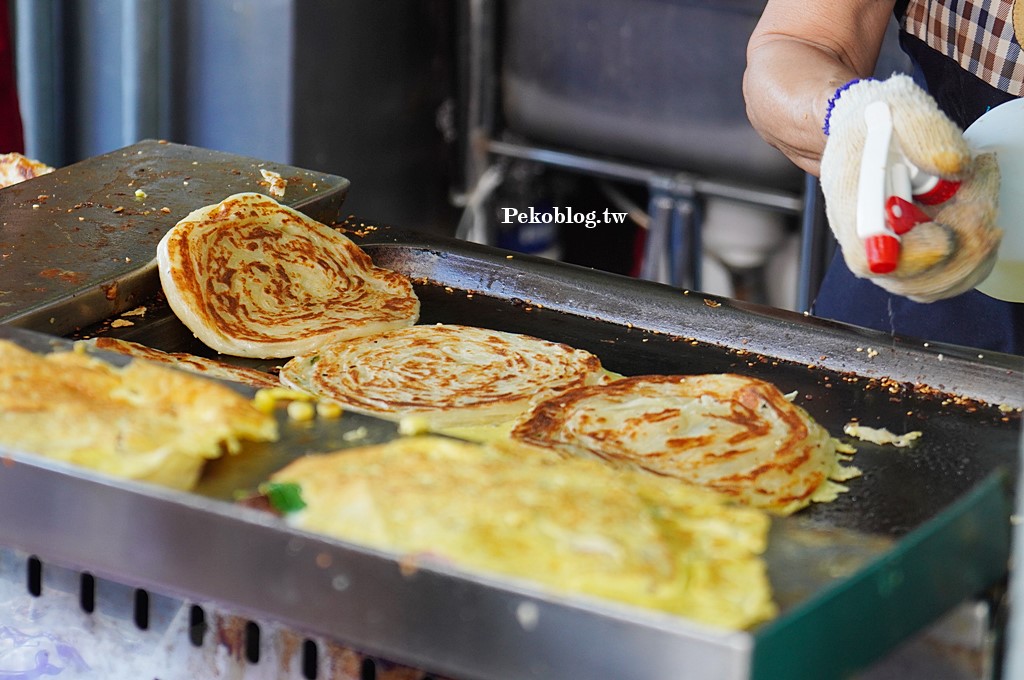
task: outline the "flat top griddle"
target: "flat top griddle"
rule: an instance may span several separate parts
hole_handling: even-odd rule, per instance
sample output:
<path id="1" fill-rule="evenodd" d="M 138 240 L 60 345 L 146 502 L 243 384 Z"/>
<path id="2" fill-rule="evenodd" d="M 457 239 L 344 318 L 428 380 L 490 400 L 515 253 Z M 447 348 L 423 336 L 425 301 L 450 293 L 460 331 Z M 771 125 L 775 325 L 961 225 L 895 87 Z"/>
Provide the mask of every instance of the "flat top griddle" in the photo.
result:
<path id="1" fill-rule="evenodd" d="M 277 519 L 233 504 L 235 490 L 254 488 L 269 472 L 301 454 L 393 438 L 394 425 L 354 414 L 308 426 L 282 420 L 283 440 L 213 464 L 194 493 L 179 493 L 113 480 L 13 452 L 0 473 L 0 543 L 158 591 L 217 600 L 420 667 L 464 678 L 543 677 L 662 677 L 691 667 L 695 677 L 764 678 L 843 674 L 866 664 L 961 600 L 998 583 L 1007 573 L 1010 482 L 1017 463 L 1024 389 L 1022 359 L 949 346 L 927 346 L 905 339 L 461 242 L 353 222 L 340 225 L 380 264 L 412 277 L 422 301 L 422 323 L 462 323 L 530 334 L 591 350 L 612 370 L 627 374 L 736 372 L 768 379 L 787 392 L 836 436 L 851 419 L 897 432 L 921 430 L 925 435 L 908 450 L 857 442 L 856 465 L 865 471 L 838 500 L 775 522 L 767 561 L 783 614 L 753 632 L 710 631 L 673 617 L 539 591 L 533 585 L 468 573 L 428 561 L 412 570 L 396 556 L 294 531 Z M 116 335 L 161 349 L 213 356 L 168 312 L 153 276 L 139 277 L 136 267 L 88 285 L 126 290 L 148 311 L 119 328 L 109 322 L 126 308 L 83 311 L 71 294 L 48 301 L 28 316 L 14 312 L 13 323 L 49 333 L 41 336 L 0 327 L 0 333 L 44 350 L 55 341 L 49 318 L 59 318 L 67 336 Z M 180 199 L 200 208 L 208 194 Z M 276 362 L 239 362 L 273 371 Z M 57 231 L 73 228 L 75 222 L 57 221 Z M 111 529 L 108 517 L 130 518 Z M 195 555 L 211 556 L 198 570 Z M 364 427 L 359 442 L 346 436 Z"/>
<path id="2" fill-rule="evenodd" d="M 785 392 L 797 392 L 796 401 L 835 436 L 850 442 L 858 449 L 855 462 L 865 475 L 849 483 L 850 491 L 830 504 L 815 504 L 800 514 L 804 520 L 878 535 L 899 536 L 931 518 L 996 469 L 1005 468 L 1011 475 L 1019 440 L 1020 415 L 996 404 L 987 404 L 909 384 L 864 377 L 705 342 L 688 337 L 656 332 L 546 308 L 545 302 L 503 298 L 422 280 L 413 286 L 421 301 L 421 323 L 465 324 L 527 334 L 585 349 L 599 356 L 606 368 L 624 375 L 736 372 L 768 380 Z M 171 311 L 159 294 L 142 301 L 147 310 L 145 317 L 131 317 L 133 325 L 116 328 L 107 319 L 69 334 L 73 338 L 107 336 L 130 340 L 169 352 L 186 352 L 273 372 L 284 360 L 255 360 L 220 355 L 201 344 Z M 866 426 L 884 427 L 897 434 L 917 430 L 927 433 L 917 445 L 902 449 L 854 440 L 842 434 L 844 425 L 855 419 Z M 371 256 L 376 252 L 373 244 L 363 244 Z M 401 271 L 401 265 L 392 260 L 391 266 Z"/>

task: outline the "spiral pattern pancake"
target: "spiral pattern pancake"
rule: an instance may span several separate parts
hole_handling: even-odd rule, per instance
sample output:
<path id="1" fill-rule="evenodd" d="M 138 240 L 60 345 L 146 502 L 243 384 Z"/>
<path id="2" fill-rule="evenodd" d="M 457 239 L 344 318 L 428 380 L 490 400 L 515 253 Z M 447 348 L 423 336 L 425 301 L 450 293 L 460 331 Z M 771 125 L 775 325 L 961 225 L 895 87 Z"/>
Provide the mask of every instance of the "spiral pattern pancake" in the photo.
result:
<path id="1" fill-rule="evenodd" d="M 747 505 L 787 514 L 807 505 L 837 464 L 835 444 L 829 433 L 770 383 L 732 373 L 688 376 L 657 375 L 626 378 L 606 385 L 578 388 L 537 404 L 513 429 L 512 438 L 578 455 L 597 457 L 615 466 L 642 470 L 720 491 Z"/>
<path id="2" fill-rule="evenodd" d="M 524 335 L 466 326 L 437 324 L 415 326 L 326 346 L 314 353 L 293 358 L 280 371 L 282 383 L 335 401 L 355 411 L 393 419 L 409 416 L 423 416 L 432 427 L 453 427 L 494 424 L 517 417 L 533 402 L 568 389 L 603 382 L 607 378 L 598 358 L 586 351 Z"/>
<path id="3" fill-rule="evenodd" d="M 11 186 L 20 182 L 52 172 L 53 168 L 41 162 L 28 158 L 17 152 L 0 154 L 0 188 Z"/>
<path id="4" fill-rule="evenodd" d="M 399 273 L 374 266 L 369 257 L 346 236 L 260 193 L 242 193 L 190 213 L 166 234 L 158 245 L 157 257 L 161 283 L 173 312 L 203 343 L 221 353 L 244 357 L 273 358 L 294 356 L 331 342 L 380 332 L 413 324 L 418 319 L 419 302 L 408 279 Z"/>
<path id="5" fill-rule="evenodd" d="M 183 370 L 202 376 L 235 382 L 258 388 L 270 388 L 279 386 L 279 381 L 274 374 L 247 367 L 239 366 L 182 352 L 164 352 L 135 342 L 109 337 L 99 337 L 85 342 L 99 350 L 113 352 L 142 359 Z"/>

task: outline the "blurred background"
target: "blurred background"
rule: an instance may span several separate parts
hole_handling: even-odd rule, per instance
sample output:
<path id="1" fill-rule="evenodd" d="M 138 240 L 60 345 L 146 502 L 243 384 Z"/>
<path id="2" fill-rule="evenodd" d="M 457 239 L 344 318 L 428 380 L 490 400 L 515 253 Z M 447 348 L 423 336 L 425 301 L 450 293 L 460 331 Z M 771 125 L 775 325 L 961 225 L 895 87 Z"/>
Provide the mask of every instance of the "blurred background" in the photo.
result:
<path id="1" fill-rule="evenodd" d="M 27 155 L 59 167 L 148 138 L 158 138 L 346 176 L 353 184 L 344 212 L 395 226 L 453 236 L 664 283 L 791 309 L 806 310 L 831 250 L 816 185 L 758 138 L 747 122 L 740 89 L 746 41 L 765 3 L 753 0 L 401 0 L 9 0 Z M 502 223 L 507 207 L 550 213 L 555 207 L 628 213 L 623 224 Z M 879 65 L 880 74 L 905 69 L 897 49 L 890 45 Z"/>

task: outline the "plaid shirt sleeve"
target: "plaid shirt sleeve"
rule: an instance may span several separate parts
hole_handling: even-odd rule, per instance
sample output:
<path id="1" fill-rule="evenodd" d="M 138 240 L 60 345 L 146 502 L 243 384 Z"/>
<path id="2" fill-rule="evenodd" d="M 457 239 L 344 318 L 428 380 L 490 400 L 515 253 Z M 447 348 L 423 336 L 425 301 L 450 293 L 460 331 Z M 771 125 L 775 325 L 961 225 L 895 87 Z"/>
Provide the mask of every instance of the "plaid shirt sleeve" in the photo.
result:
<path id="1" fill-rule="evenodd" d="M 1013 96 L 1024 96 L 1024 61 L 1021 57 L 1021 38 L 1024 34 L 1024 0 L 910 0 L 901 21 L 901 28 L 933 49 L 956 62 L 960 67 L 988 84 Z"/>

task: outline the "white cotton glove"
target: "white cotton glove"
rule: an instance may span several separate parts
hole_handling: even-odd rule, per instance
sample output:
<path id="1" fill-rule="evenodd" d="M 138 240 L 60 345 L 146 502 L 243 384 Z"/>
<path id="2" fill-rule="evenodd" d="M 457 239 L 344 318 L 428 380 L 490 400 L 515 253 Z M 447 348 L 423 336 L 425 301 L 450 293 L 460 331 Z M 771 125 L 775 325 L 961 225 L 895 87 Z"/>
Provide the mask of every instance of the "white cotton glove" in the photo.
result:
<path id="1" fill-rule="evenodd" d="M 869 80 L 856 82 L 837 94 L 827 118 L 828 140 L 822 157 L 820 177 L 829 223 L 841 247 L 847 265 L 857 277 L 867 278 L 891 293 L 927 303 L 967 292 L 983 280 L 991 271 L 1002 233 L 995 225 L 999 187 L 999 173 L 994 154 L 983 154 L 973 159 L 960 129 L 939 109 L 934 99 L 904 75 L 895 75 L 884 81 Z M 860 167 L 867 131 L 865 108 L 872 102 L 881 100 L 888 104 L 892 119 L 892 139 L 911 162 L 927 174 L 961 182 L 959 189 L 951 199 L 934 206 L 919 206 L 931 220 L 917 225 L 901 237 L 899 258 L 893 271 L 882 275 L 870 271 L 863 241 L 856 231 Z"/>

